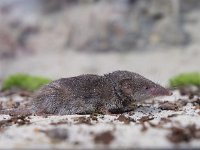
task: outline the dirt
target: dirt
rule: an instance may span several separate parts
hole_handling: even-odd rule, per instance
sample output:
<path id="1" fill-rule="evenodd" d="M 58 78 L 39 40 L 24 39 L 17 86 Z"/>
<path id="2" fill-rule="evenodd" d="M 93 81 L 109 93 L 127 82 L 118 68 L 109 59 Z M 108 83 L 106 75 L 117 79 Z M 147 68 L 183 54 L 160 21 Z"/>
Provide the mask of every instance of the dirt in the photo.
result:
<path id="1" fill-rule="evenodd" d="M 162 103 L 161 102 L 159 108 L 163 110 L 177 110 L 178 108 L 177 104 L 175 103 L 173 103 L 166 101 Z"/>
<path id="2" fill-rule="evenodd" d="M 124 123 L 125 124 L 130 124 L 131 121 L 129 117 L 127 117 L 124 115 L 119 115 L 119 117 L 115 120 L 117 120 Z"/>
<path id="3" fill-rule="evenodd" d="M 95 114 L 91 114 L 90 117 L 90 119 L 94 121 L 98 121 L 98 117 L 96 116 L 99 116 Z"/>
<path id="4" fill-rule="evenodd" d="M 193 101 L 190 102 L 195 106 L 199 106 L 200 104 L 200 98 L 196 98 L 198 99 L 194 99 Z"/>
<path id="5" fill-rule="evenodd" d="M 156 124 L 149 121 L 147 122 L 150 126 L 151 127 L 159 129 L 166 129 L 166 127 L 164 127 L 165 125 L 172 122 L 172 120 L 168 118 L 161 118 L 159 122 Z M 145 129 L 144 126 L 143 128 Z"/>
<path id="6" fill-rule="evenodd" d="M 176 105 L 180 108 L 187 105 L 189 102 L 188 100 L 180 99 L 179 98 L 176 102 L 175 101 Z"/>
<path id="7" fill-rule="evenodd" d="M 23 90 L 15 90 L 17 89 L 14 90 L 0 91 L 0 98 L 6 97 L 7 99 L 6 101 L 2 102 L 0 100 L 0 110 L 5 109 L 19 108 L 20 106 L 23 110 L 23 108 L 29 106 L 31 102 L 33 93 Z M 15 100 L 18 99 L 17 101 Z"/>
<path id="8" fill-rule="evenodd" d="M 168 118 L 177 117 L 179 115 L 177 114 L 172 114 L 168 116 Z"/>
<path id="9" fill-rule="evenodd" d="M 152 132 L 152 128 L 157 132 L 161 132 L 165 131 L 164 137 L 166 141 L 170 141 L 174 145 L 181 143 L 188 143 L 195 140 L 199 140 L 200 134 L 198 123 L 198 117 L 196 120 L 197 122 L 188 122 L 186 126 L 182 126 L 185 121 L 181 122 L 178 118 L 183 117 L 183 113 L 190 107 L 190 111 L 197 111 L 188 113 L 195 113 L 199 116 L 200 112 L 198 112 L 199 108 L 199 98 L 195 96 L 192 99 L 180 97 L 173 101 L 167 100 L 161 101 L 155 100 L 151 103 L 140 104 L 138 108 L 132 113 L 127 113 L 119 115 L 102 115 L 96 114 L 77 116 L 72 117 L 64 116 L 49 116 L 45 115 L 41 116 L 41 123 L 43 119 L 46 123 L 45 127 L 49 127 L 50 128 L 54 127 L 56 128 L 41 130 L 40 127 L 42 126 L 38 126 L 38 132 L 42 132 L 50 139 L 49 141 L 54 144 L 59 143 L 65 141 L 74 137 L 73 142 L 68 142 L 75 146 L 82 147 L 82 144 L 87 144 L 83 142 L 88 138 L 85 133 L 89 130 L 89 135 L 92 140 L 96 144 L 101 144 L 106 146 L 110 146 L 112 142 L 116 141 L 117 137 L 122 135 L 118 135 L 120 127 L 121 128 L 126 139 L 128 134 L 133 134 L 132 130 L 136 130 L 133 132 L 140 132 L 139 136 L 143 136 L 148 135 Z M 22 127 L 27 125 L 31 126 L 31 118 L 38 116 L 33 116 L 30 118 L 27 116 L 10 116 L 10 119 L 4 119 L 0 121 L 0 131 L 3 136 L 5 132 L 10 131 L 9 127 L 15 124 Z M 15 97 L 17 93 L 14 94 L 7 94 L 8 101 L 1 101 L 2 107 L 7 108 L 13 107 L 13 105 L 8 105 L 9 100 L 11 104 L 16 104 Z M 20 106 L 26 102 L 29 98 L 29 94 L 17 94 L 21 97 Z M 126 131 L 122 128 L 131 127 L 131 130 Z M 77 140 L 76 134 L 84 137 Z M 111 126 L 114 130 L 110 130 L 110 128 L 104 129 L 107 126 Z M 33 124 L 36 125 L 40 123 L 40 121 L 38 121 Z M 51 117 L 55 117 L 55 118 L 50 121 Z M 132 139 L 134 142 L 138 138 Z M 45 121 L 49 119 L 50 123 Z M 194 115 L 189 118 L 195 117 L 195 114 Z M 87 125 L 85 126 L 78 126 L 80 125 Z M 163 140 L 161 136 L 158 137 Z M 120 121 L 123 124 L 119 124 Z M 19 131 L 19 128 L 15 129 Z M 105 127 L 100 127 L 102 125 Z M 188 114 L 185 117 L 190 115 Z M 70 132 L 68 129 L 69 126 Z"/>
<path id="10" fill-rule="evenodd" d="M 167 139 L 173 143 L 189 142 L 193 139 L 200 139 L 200 128 L 197 128 L 195 124 L 191 124 L 193 125 L 189 125 L 185 127 L 171 127 L 170 130 L 170 134 L 167 135 Z"/>
<path id="11" fill-rule="evenodd" d="M 189 99 L 193 99 L 195 95 L 196 96 L 200 96 L 200 87 L 194 86 L 183 86 L 179 88 L 180 92 L 180 94 L 184 96 L 184 95 L 188 95 L 189 97 Z"/>
<path id="12" fill-rule="evenodd" d="M 30 119 L 29 117 L 25 116 L 13 116 L 9 119 L 8 119 L 0 121 L 0 128 L 10 126 L 14 124 L 17 124 L 19 126 L 26 125 L 30 125 L 31 124 Z"/>
<path id="13" fill-rule="evenodd" d="M 153 122 L 149 122 L 147 123 L 151 126 L 150 127 L 154 128 L 163 129 L 163 125 L 158 124 L 160 123 L 156 124 L 152 123 Z"/>
<path id="14" fill-rule="evenodd" d="M 138 121 L 141 123 L 142 123 L 155 119 L 153 117 L 149 116 L 143 116 L 143 117 L 137 120 Z"/>
<path id="15" fill-rule="evenodd" d="M 90 117 L 86 117 L 85 116 L 81 117 L 78 117 L 74 118 L 75 124 L 81 124 L 92 125 Z"/>
<path id="16" fill-rule="evenodd" d="M 161 102 L 159 104 L 159 108 L 163 110 L 172 110 L 176 111 L 183 108 L 185 106 L 189 103 L 190 103 L 197 108 L 200 106 L 200 98 L 197 98 L 193 96 L 194 97 L 191 97 L 191 93 L 189 91 L 186 96 L 188 96 L 188 99 L 179 99 L 175 102 L 171 102 L 167 101 Z"/>
<path id="17" fill-rule="evenodd" d="M 115 138 L 112 132 L 113 131 L 106 131 L 95 135 L 94 138 L 94 142 L 99 144 L 103 144 L 107 145 L 111 143 L 114 139 Z"/>

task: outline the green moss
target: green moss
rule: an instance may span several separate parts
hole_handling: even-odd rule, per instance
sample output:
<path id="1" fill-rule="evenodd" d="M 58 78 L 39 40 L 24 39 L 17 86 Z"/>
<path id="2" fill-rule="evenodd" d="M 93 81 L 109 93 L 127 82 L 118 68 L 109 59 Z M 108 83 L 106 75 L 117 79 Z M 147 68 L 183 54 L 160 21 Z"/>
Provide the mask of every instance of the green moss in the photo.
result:
<path id="1" fill-rule="evenodd" d="M 34 91 L 41 87 L 41 86 L 46 84 L 52 81 L 53 80 L 48 79 L 48 78 L 36 76 L 32 76 L 27 74 L 14 74 L 16 75 L 12 75 L 7 78 L 3 81 L 2 88 L 3 91 L 8 90 L 15 88 L 21 89 L 29 91 Z"/>
<path id="2" fill-rule="evenodd" d="M 170 86 L 173 87 L 177 87 L 191 85 L 200 86 L 200 73 L 196 72 L 192 72 L 194 73 L 183 73 L 174 77 L 170 79 Z"/>

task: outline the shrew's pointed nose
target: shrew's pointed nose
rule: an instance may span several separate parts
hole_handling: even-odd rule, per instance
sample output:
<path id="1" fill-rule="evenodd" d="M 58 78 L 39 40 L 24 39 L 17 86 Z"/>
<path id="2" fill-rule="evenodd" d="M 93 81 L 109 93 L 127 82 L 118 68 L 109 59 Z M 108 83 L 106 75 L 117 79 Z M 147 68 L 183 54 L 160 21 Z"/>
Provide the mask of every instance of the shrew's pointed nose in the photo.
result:
<path id="1" fill-rule="evenodd" d="M 159 86 L 151 88 L 151 91 L 152 95 L 157 96 L 171 96 L 173 93 L 169 90 L 161 86 Z"/>

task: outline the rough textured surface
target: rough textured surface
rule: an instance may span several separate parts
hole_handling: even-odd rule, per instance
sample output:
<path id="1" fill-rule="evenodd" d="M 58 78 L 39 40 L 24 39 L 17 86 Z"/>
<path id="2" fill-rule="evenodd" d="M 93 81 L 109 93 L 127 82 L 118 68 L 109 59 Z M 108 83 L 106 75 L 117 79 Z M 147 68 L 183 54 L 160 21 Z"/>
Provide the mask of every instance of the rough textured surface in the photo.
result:
<path id="1" fill-rule="evenodd" d="M 172 97 L 157 98 L 157 100 L 150 100 L 143 104 L 138 106 L 136 110 L 132 112 L 119 115 L 86 115 L 78 116 L 80 115 L 46 116 L 41 117 L 37 116 L 25 117 L 25 120 L 30 120 L 30 123 L 26 124 L 21 123 L 20 127 L 14 122 L 12 122 L 7 126 L 0 127 L 0 148 L 27 148 L 27 146 L 30 148 L 173 148 L 177 147 L 188 148 L 199 148 L 200 146 L 199 136 L 200 122 L 200 113 L 198 97 L 194 96 L 191 100 L 187 95 L 181 96 L 178 91 L 175 91 Z M 11 95 L 9 96 L 1 96 L 0 100 L 5 108 L 5 102 L 11 98 L 15 101 L 21 102 L 22 104 L 26 102 L 26 97 L 22 97 L 17 95 Z M 160 109 L 159 106 L 166 102 L 164 101 L 168 101 L 172 104 L 179 106 L 176 110 L 170 110 Z M 0 115 L 0 126 L 2 121 L 9 120 L 10 117 L 6 115 Z"/>

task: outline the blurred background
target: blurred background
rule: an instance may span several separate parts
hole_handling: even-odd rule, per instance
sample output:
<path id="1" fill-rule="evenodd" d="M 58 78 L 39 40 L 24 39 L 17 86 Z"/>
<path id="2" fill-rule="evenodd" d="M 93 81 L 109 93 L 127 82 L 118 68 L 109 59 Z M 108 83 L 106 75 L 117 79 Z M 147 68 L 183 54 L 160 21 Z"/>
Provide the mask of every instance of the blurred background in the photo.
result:
<path id="1" fill-rule="evenodd" d="M 170 77 L 179 73 L 190 71 L 200 71 L 200 0 L 0 0 L 0 78 L 1 80 L 10 75 L 16 73 L 25 73 L 46 76 L 55 79 L 65 77 L 75 76 L 80 74 L 93 73 L 103 74 L 117 70 L 127 70 L 139 73 L 161 84 L 166 84 Z"/>

